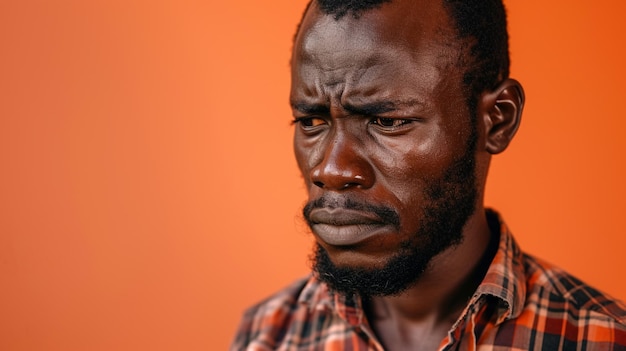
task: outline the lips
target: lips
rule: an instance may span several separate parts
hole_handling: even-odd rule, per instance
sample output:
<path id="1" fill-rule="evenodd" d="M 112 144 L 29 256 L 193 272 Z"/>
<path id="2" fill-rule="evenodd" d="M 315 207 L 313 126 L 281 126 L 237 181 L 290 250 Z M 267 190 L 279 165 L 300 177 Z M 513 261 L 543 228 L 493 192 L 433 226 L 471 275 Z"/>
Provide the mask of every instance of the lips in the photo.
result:
<path id="1" fill-rule="evenodd" d="M 383 222 L 375 213 L 352 210 L 341 208 L 320 208 L 311 210 L 308 220 L 314 233 L 320 237 L 326 244 L 337 246 L 343 246 L 354 245 L 389 230 L 390 225 Z"/>

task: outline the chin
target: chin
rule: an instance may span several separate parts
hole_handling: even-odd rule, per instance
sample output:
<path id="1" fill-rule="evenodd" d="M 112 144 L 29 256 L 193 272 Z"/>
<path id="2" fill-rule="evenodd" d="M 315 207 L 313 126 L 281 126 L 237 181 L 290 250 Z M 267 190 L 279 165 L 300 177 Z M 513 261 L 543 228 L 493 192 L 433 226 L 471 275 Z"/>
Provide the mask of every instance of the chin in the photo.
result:
<path id="1" fill-rule="evenodd" d="M 335 267 L 342 268 L 350 268 L 370 270 L 382 269 L 387 263 L 404 250 L 400 247 L 406 246 L 406 243 L 399 243 L 392 248 L 385 248 L 382 243 L 374 243 L 340 246 L 332 245 L 318 241 L 315 250 L 317 250 L 315 256 L 320 256 L 320 249 Z"/>
<path id="2" fill-rule="evenodd" d="M 353 251 L 348 249 L 338 250 L 326 250 L 333 265 L 339 268 L 353 268 L 367 270 L 382 269 L 391 258 L 387 255 L 378 254 L 374 255 L 357 251 Z"/>
<path id="3" fill-rule="evenodd" d="M 335 250 L 327 251 L 323 246 L 317 244 L 313 262 L 313 269 L 318 279 L 326 283 L 331 290 L 348 295 L 356 293 L 365 296 L 382 296 L 395 295 L 400 293 L 417 281 L 425 270 L 430 260 L 428 256 L 413 254 L 404 249 L 392 256 L 368 255 L 357 251 L 343 250 L 339 252 Z"/>

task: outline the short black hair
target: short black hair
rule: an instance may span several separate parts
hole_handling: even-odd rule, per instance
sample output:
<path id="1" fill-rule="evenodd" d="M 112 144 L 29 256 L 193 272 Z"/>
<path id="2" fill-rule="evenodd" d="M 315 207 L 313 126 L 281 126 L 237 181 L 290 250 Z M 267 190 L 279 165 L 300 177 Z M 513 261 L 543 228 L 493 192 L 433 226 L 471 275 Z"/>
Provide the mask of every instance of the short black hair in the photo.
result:
<path id="1" fill-rule="evenodd" d="M 378 7 L 383 3 L 392 1 L 390 0 L 318 0 L 321 11 L 327 14 L 333 14 L 337 20 L 350 12 L 352 16 L 359 17 L 360 12 Z"/>
<path id="2" fill-rule="evenodd" d="M 464 68 L 463 84 L 467 90 L 467 99 L 468 107 L 472 114 L 476 112 L 478 99 L 483 91 L 492 90 L 503 80 L 509 77 L 510 64 L 506 12 L 502 0 L 441 0 L 456 26 L 457 35 L 460 39 L 469 44 L 469 53 L 471 57 L 463 62 Z M 312 1 L 317 1 L 321 11 L 338 19 L 348 14 L 358 18 L 362 12 L 378 7 L 393 0 L 311 0 L 307 6 L 305 15 L 309 8 Z"/>
<path id="3" fill-rule="evenodd" d="M 476 110 L 478 99 L 483 92 L 493 90 L 503 80 L 509 78 L 510 70 L 510 63 L 506 11 L 502 0 L 443 0 L 444 4 L 455 24 L 459 38 L 470 42 L 470 60 L 465 68 L 463 85 L 469 90 L 468 103 L 472 112 Z"/>

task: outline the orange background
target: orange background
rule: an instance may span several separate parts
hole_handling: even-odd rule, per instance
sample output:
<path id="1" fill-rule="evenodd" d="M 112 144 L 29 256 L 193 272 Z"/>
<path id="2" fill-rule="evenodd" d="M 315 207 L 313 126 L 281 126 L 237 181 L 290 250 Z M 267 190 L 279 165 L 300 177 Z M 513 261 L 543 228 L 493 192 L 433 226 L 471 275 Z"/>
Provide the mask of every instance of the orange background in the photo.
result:
<path id="1" fill-rule="evenodd" d="M 0 17 L 0 350 L 226 350 L 244 308 L 307 272 L 311 240 L 299 215 L 305 195 L 291 151 L 288 62 L 292 36 L 306 0 L 252 1 L 1 0 Z M 623 221 L 626 169 L 624 165 L 626 73 L 624 2 L 616 0 L 578 1 L 509 0 L 512 72 L 526 87 L 527 104 L 522 127 L 509 150 L 494 159 L 486 202 L 501 211 L 524 249 L 561 266 L 590 283 L 626 300 Z"/>

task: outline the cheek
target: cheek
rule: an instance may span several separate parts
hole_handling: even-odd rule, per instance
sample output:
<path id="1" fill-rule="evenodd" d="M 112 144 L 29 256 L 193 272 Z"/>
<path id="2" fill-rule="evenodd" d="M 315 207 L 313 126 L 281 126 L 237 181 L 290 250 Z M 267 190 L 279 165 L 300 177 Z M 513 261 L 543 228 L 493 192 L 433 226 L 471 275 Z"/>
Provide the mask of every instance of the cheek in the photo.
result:
<path id="1" fill-rule="evenodd" d="M 394 196 L 399 210 L 406 211 L 413 211 L 417 208 L 421 208 L 428 199 L 425 195 L 425 191 L 428 186 L 441 179 L 447 170 L 457 157 L 457 153 L 453 151 L 454 147 L 443 140 L 430 140 L 419 143 L 398 143 L 394 146 L 386 148 L 386 152 L 378 156 L 374 163 L 378 173 L 377 176 L 378 186 Z"/>
<path id="2" fill-rule="evenodd" d="M 432 178 L 437 177 L 448 157 L 448 148 L 432 138 L 422 138 L 421 142 L 403 140 L 388 142 L 384 148 L 379 148 L 385 151 L 376 155 L 376 167 L 379 171 L 382 179 L 386 179 L 390 182 L 399 184 L 412 183 L 416 180 Z M 421 138 L 413 138 L 418 140 Z"/>
<path id="3" fill-rule="evenodd" d="M 306 182 L 308 182 L 309 178 L 308 166 L 307 166 L 309 162 L 306 156 L 308 154 L 299 145 L 294 139 L 294 144 L 293 146 L 295 158 L 299 169 L 302 175 Z"/>
<path id="4" fill-rule="evenodd" d="M 299 137 L 296 130 L 294 137 L 293 143 L 293 147 L 294 153 L 298 167 L 305 182 L 308 186 L 310 183 L 310 174 L 311 170 L 316 164 L 316 160 L 318 160 L 322 152 L 320 147 L 316 147 L 316 144 L 313 142 L 306 142 L 302 140 Z"/>
<path id="5" fill-rule="evenodd" d="M 426 160 L 422 155 L 414 153 L 399 153 L 382 158 L 376 162 L 377 176 L 377 182 L 376 187 L 393 205 L 398 211 L 405 212 L 410 209 L 419 206 L 424 199 L 423 192 L 426 183 L 425 176 L 428 168 Z"/>

